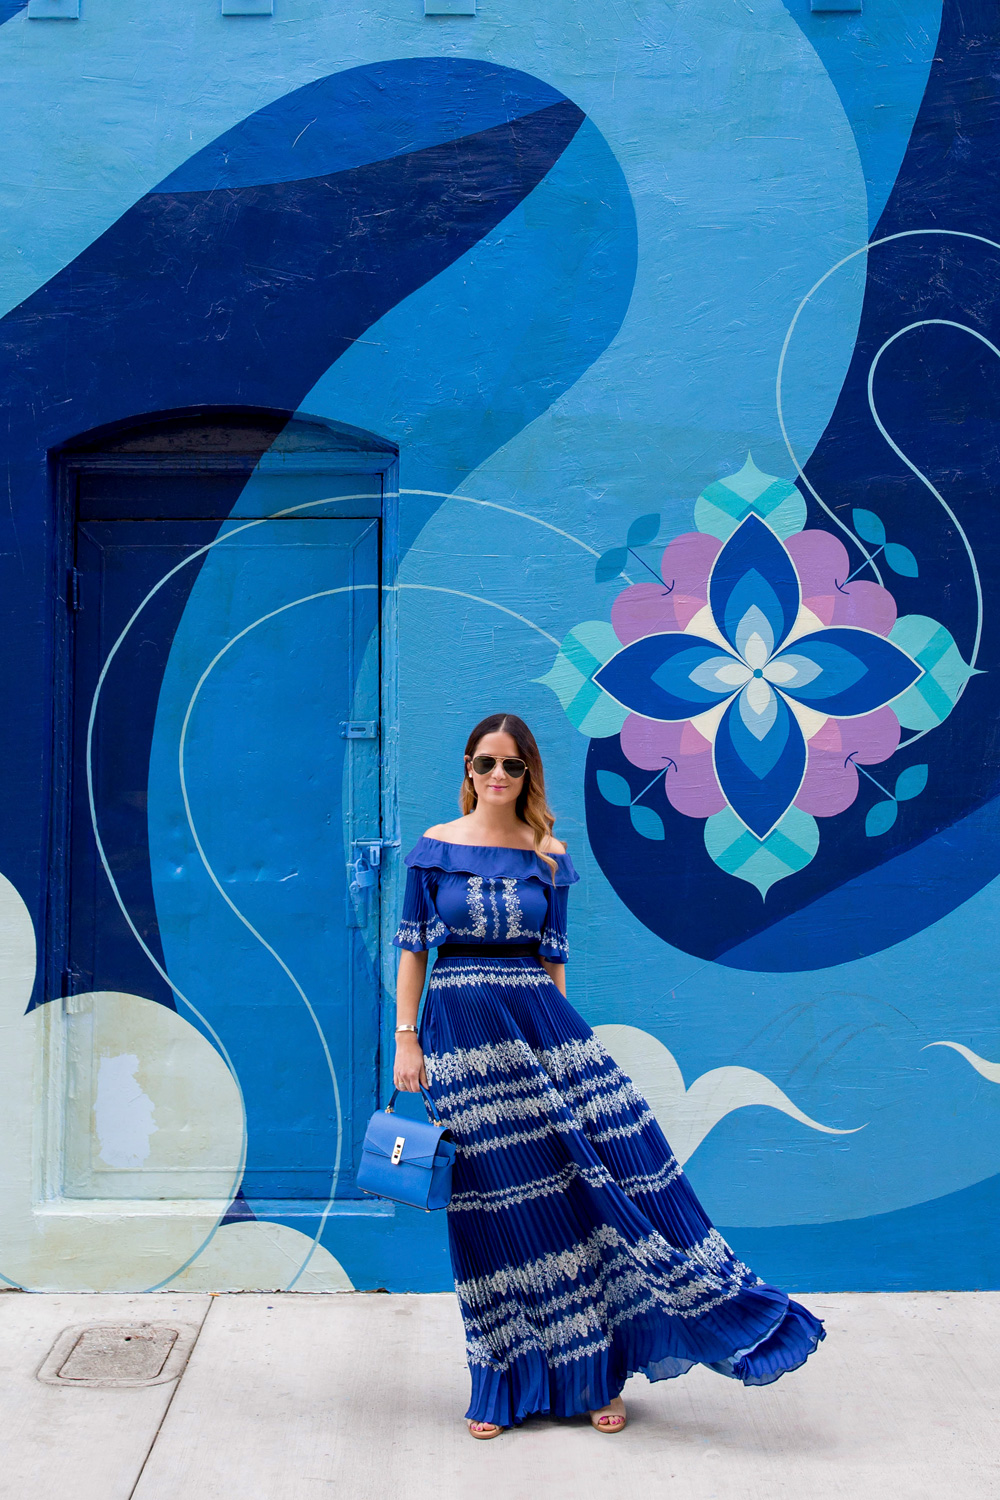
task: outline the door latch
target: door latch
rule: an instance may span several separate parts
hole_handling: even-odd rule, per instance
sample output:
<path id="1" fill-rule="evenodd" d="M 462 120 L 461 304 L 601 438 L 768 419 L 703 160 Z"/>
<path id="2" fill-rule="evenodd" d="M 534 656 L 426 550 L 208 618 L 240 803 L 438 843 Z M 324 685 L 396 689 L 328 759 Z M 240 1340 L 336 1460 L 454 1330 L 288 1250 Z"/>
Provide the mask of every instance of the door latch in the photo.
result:
<path id="1" fill-rule="evenodd" d="M 353 839 L 351 846 L 353 857 L 348 864 L 349 881 L 347 907 L 347 922 L 349 926 L 358 927 L 366 925 L 368 917 L 368 895 L 377 883 L 383 848 L 399 848 L 399 840 L 371 839 Z"/>
<path id="2" fill-rule="evenodd" d="M 380 838 L 372 839 L 356 839 L 352 841 L 352 849 L 358 851 L 359 857 L 363 858 L 373 870 L 380 867 L 382 851 L 384 849 L 400 847 L 399 840 L 387 840 Z"/>

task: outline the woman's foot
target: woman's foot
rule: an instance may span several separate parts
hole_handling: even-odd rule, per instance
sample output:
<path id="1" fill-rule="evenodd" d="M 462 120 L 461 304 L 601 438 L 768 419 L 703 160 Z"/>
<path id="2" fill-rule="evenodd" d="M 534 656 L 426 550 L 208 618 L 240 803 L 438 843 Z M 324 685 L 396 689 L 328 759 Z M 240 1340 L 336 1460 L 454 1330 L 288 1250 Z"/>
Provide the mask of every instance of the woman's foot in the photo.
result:
<path id="1" fill-rule="evenodd" d="M 623 1400 L 621 1396 L 616 1396 L 609 1404 L 599 1410 L 591 1411 L 589 1415 L 591 1424 L 597 1431 L 604 1433 L 618 1433 L 625 1427 L 627 1419 Z"/>
<path id="2" fill-rule="evenodd" d="M 470 1434 L 477 1439 L 483 1440 L 492 1438 L 500 1434 L 504 1429 L 500 1426 L 487 1422 L 468 1420 L 468 1426 Z"/>

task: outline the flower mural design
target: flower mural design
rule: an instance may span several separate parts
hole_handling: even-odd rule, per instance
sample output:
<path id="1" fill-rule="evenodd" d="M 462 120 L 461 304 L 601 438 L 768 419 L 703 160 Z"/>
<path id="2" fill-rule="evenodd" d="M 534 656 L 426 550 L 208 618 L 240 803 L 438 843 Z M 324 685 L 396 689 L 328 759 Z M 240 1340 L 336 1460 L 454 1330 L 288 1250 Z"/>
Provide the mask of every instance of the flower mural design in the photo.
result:
<path id="1" fill-rule="evenodd" d="M 663 818 L 642 799 L 658 782 L 675 812 L 705 820 L 705 852 L 720 868 L 761 891 L 805 867 L 819 851 L 818 818 L 837 816 L 853 806 L 865 777 L 884 797 L 868 810 L 864 831 L 873 838 L 890 828 L 900 802 L 921 794 L 927 779 L 926 765 L 906 766 L 891 793 L 863 768 L 891 758 L 901 747 L 901 727 L 923 734 L 947 717 L 972 673 L 945 627 L 924 616 L 898 617 L 894 598 L 881 583 L 860 577 L 870 558 L 852 573 L 845 544 L 829 532 L 805 528 L 806 508 L 796 486 L 759 471 L 749 458 L 742 471 L 710 486 L 695 503 L 696 530 L 673 538 L 655 571 L 638 550 L 657 534 L 649 515 L 632 524 L 627 546 L 604 554 L 598 565 L 598 582 L 637 562 L 652 578 L 625 586 L 612 605 L 611 622 L 586 621 L 569 633 L 550 672 L 542 680 L 555 691 L 572 722 L 591 738 L 619 734 L 623 755 L 635 766 L 658 774 L 635 795 L 623 776 L 599 770 L 597 783 L 606 802 L 628 809 L 634 829 L 644 838 L 665 838 Z M 914 554 L 892 543 L 895 571 L 918 577 Z M 858 512 L 854 525 L 864 539 L 882 524 L 869 512 Z"/>
<path id="2" fill-rule="evenodd" d="M 831 718 L 862 718 L 882 709 L 922 675 L 922 668 L 902 649 L 873 630 L 846 625 L 827 626 L 802 603 L 802 587 L 791 554 L 765 522 L 751 512 L 721 548 L 710 572 L 706 602 L 684 629 L 652 632 L 626 645 L 595 672 L 594 682 L 631 713 L 655 723 L 690 724 L 710 747 L 718 794 L 760 841 L 772 833 L 800 794 L 807 771 L 807 741 Z"/>

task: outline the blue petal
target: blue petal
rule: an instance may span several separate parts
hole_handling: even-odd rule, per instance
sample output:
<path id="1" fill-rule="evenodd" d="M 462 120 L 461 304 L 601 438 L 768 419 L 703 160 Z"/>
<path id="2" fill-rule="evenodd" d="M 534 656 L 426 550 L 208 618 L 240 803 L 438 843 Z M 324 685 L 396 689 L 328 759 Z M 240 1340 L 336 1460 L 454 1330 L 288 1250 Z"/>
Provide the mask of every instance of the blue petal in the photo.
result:
<path id="1" fill-rule="evenodd" d="M 734 687 L 720 683 L 717 688 L 711 686 L 711 675 L 703 672 L 706 663 L 721 659 L 718 645 L 696 636 L 680 632 L 665 632 L 642 638 L 626 646 L 593 674 L 593 681 L 626 708 L 644 717 L 657 720 L 680 721 L 701 713 L 723 701 L 734 692 Z"/>
<path id="2" fill-rule="evenodd" d="M 763 741 L 775 724 L 777 716 L 777 696 L 768 686 L 768 696 L 765 707 L 759 712 L 752 706 L 749 695 L 745 690 L 741 693 L 739 701 L 740 714 L 743 724 L 757 741 Z"/>
<path id="3" fill-rule="evenodd" d="M 733 533 L 716 559 L 710 580 L 709 601 L 716 624 L 734 648 L 754 629 L 761 634 L 771 650 L 779 648 L 795 621 L 800 605 L 800 586 L 791 558 L 774 533 L 756 515 L 750 514 Z M 766 622 L 770 636 L 770 641 L 759 628 L 761 615 Z"/>
<path id="4" fill-rule="evenodd" d="M 739 700 L 731 704 L 722 718 L 715 741 L 715 767 L 721 788 L 729 804 L 751 832 L 761 839 L 768 835 L 792 803 L 800 788 L 806 765 L 806 744 L 798 724 L 780 694 L 772 694 L 776 710 L 770 729 L 762 739 L 750 731 L 744 721 Z"/>
<path id="5" fill-rule="evenodd" d="M 868 713 L 888 703 L 922 676 L 922 668 L 891 641 L 879 635 L 852 627 L 831 627 L 795 641 L 789 652 L 789 663 L 799 668 L 794 679 L 779 683 L 781 690 L 800 703 L 829 715 L 852 717 Z M 801 666 L 809 662 L 817 669 L 811 680 L 805 681 Z M 776 666 L 784 661 L 780 654 L 771 665 Z"/>

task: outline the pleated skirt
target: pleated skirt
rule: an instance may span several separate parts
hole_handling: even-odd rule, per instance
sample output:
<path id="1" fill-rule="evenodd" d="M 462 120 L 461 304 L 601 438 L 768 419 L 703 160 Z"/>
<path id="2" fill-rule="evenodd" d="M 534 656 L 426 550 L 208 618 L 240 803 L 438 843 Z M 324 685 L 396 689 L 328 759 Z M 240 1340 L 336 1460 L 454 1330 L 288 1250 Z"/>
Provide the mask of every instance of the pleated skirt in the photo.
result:
<path id="1" fill-rule="evenodd" d="M 457 1144 L 448 1227 L 452 1265 L 464 1324 L 472 1387 L 468 1418 L 509 1427 L 533 1413 L 567 1416 L 601 1408 L 620 1392 L 630 1375 L 641 1372 L 653 1381 L 679 1376 L 698 1362 L 748 1385 L 765 1385 L 803 1364 L 825 1335 L 822 1323 L 785 1293 L 759 1280 L 712 1227 L 643 1097 L 533 958 L 446 958 L 434 963 L 420 1031 L 432 1095 Z"/>

